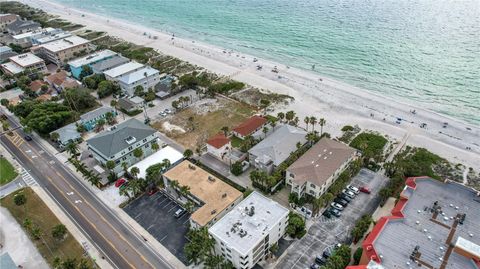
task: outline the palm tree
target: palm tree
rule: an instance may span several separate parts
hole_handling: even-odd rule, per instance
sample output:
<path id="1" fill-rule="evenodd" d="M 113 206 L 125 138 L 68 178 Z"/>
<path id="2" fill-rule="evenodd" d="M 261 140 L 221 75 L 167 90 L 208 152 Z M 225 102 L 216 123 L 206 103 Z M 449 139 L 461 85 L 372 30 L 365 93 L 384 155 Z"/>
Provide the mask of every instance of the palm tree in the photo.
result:
<path id="1" fill-rule="evenodd" d="M 266 136 L 268 132 L 269 128 L 268 130 L 268 127 L 263 127 L 262 131 L 265 135 L 265 139 L 266 137 Z"/>
<path id="2" fill-rule="evenodd" d="M 284 118 L 285 118 L 285 114 L 283 112 L 279 112 L 277 115 L 277 118 L 281 121 L 279 122 L 283 122 Z"/>
<path id="3" fill-rule="evenodd" d="M 165 171 L 167 169 L 171 166 L 171 163 L 169 159 L 163 159 L 162 164 L 162 165 Z"/>
<path id="4" fill-rule="evenodd" d="M 160 150 L 159 149 L 159 144 L 157 143 L 152 143 L 151 145 L 153 150 L 156 151 Z"/>
<path id="5" fill-rule="evenodd" d="M 125 174 L 128 173 L 128 163 L 127 162 L 123 162 L 122 161 L 121 166 Z"/>
<path id="6" fill-rule="evenodd" d="M 101 130 L 103 130 L 103 126 L 105 125 L 106 121 L 103 119 L 101 119 L 97 121 L 96 124 L 96 128 L 97 132 Z"/>
<path id="7" fill-rule="evenodd" d="M 326 120 L 324 118 L 320 118 L 319 120 L 319 124 L 321 127 L 321 132 L 320 136 L 324 135 L 323 134 L 323 127 L 326 123 Z"/>
<path id="8" fill-rule="evenodd" d="M 139 179 L 137 179 L 129 181 L 127 188 L 129 188 L 133 195 L 133 196 L 137 196 L 137 194 L 139 194 L 141 190 L 141 183 Z"/>
<path id="9" fill-rule="evenodd" d="M 322 197 L 320 197 L 315 199 L 314 199 L 312 204 L 313 206 L 313 215 L 317 215 L 319 211 L 319 210 L 323 204 L 323 200 Z"/>
<path id="10" fill-rule="evenodd" d="M 189 149 L 186 149 L 183 154 L 184 158 L 187 159 L 188 159 L 193 156 L 193 151 Z"/>
<path id="11" fill-rule="evenodd" d="M 288 111 L 287 113 L 286 111 L 285 118 L 287 121 L 288 122 L 292 121 L 294 118 L 296 113 L 293 111 Z"/>
<path id="12" fill-rule="evenodd" d="M 305 125 L 306 123 L 306 129 L 308 133 L 308 127 L 310 120 L 310 118 L 309 117 L 305 117 L 304 119 Z"/>
<path id="13" fill-rule="evenodd" d="M 93 185 L 98 187 L 100 183 L 101 179 L 101 178 L 99 174 L 94 174 L 90 179 L 90 183 Z"/>
<path id="14" fill-rule="evenodd" d="M 57 141 L 59 138 L 59 134 L 56 132 L 52 132 L 50 135 L 50 139 L 54 141 Z"/>
<path id="15" fill-rule="evenodd" d="M 143 152 L 141 148 L 136 148 L 133 152 L 134 157 L 139 158 L 141 158 L 143 156 Z"/>
<path id="16" fill-rule="evenodd" d="M 186 198 L 188 196 L 190 189 L 190 187 L 185 185 L 183 186 L 181 186 L 180 189 L 180 194 Z"/>
<path id="17" fill-rule="evenodd" d="M 190 201 L 188 201 L 184 206 L 187 211 L 187 212 L 192 213 L 194 208 L 194 203 Z"/>
<path id="18" fill-rule="evenodd" d="M 69 142 L 71 143 L 68 143 L 65 149 L 66 149 L 67 153 L 69 153 L 72 158 L 77 159 L 79 149 L 77 144 L 73 142 Z"/>
<path id="19" fill-rule="evenodd" d="M 316 134 L 313 132 L 311 132 L 307 134 L 306 137 L 307 141 L 309 142 L 310 146 L 312 146 L 314 141 L 315 141 L 316 137 Z"/>
<path id="20" fill-rule="evenodd" d="M 137 177 L 140 172 L 139 168 L 137 167 L 133 167 L 130 169 L 130 173 L 134 179 L 137 179 Z"/>
<path id="21" fill-rule="evenodd" d="M 119 188 L 119 194 L 123 196 L 127 196 L 130 201 L 130 199 L 131 197 L 129 192 L 129 188 L 125 187 L 121 188 L 123 187 Z"/>
<path id="22" fill-rule="evenodd" d="M 229 128 L 226 126 L 225 126 L 221 128 L 221 131 L 223 131 L 225 137 L 229 136 L 228 135 Z"/>
<path id="23" fill-rule="evenodd" d="M 312 116 L 310 117 L 310 121 L 309 121 L 312 126 L 312 131 L 314 131 L 315 125 L 317 122 L 317 121 L 316 117 Z"/>
<path id="24" fill-rule="evenodd" d="M 299 119 L 299 118 L 297 115 L 293 120 L 294 126 L 297 127 L 298 127 Z"/>
<path id="25" fill-rule="evenodd" d="M 175 180 L 171 181 L 169 184 L 170 186 L 174 191 L 177 195 L 178 197 L 178 193 L 177 190 L 179 187 L 179 182 Z"/>

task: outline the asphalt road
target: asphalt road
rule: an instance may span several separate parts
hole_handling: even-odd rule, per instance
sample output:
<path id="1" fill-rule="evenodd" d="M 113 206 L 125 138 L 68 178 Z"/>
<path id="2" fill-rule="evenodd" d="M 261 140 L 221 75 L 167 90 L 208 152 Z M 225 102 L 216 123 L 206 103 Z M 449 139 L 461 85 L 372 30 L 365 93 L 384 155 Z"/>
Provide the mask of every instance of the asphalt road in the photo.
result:
<path id="1" fill-rule="evenodd" d="M 49 194 L 80 229 L 96 246 L 114 268 L 173 268 L 158 254 L 146 244 L 141 236 L 134 232 L 121 220 L 88 189 L 78 180 L 83 180 L 76 177 L 61 163 L 47 151 L 36 141 L 25 141 L 23 130 L 14 128 L 20 126 L 10 116 L 9 118 L 11 129 L 15 129 L 12 136 L 4 134 L 0 135 L 0 141 L 18 161 L 36 180 L 39 185 L 46 190 Z"/>

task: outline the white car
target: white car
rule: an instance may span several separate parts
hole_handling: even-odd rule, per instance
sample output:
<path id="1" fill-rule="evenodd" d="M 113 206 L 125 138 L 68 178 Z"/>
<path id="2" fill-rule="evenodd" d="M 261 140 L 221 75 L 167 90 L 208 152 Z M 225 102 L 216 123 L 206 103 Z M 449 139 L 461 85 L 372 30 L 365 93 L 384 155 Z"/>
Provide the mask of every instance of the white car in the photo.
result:
<path id="1" fill-rule="evenodd" d="M 340 211 L 342 211 L 344 209 L 342 205 L 338 204 L 339 203 L 332 202 L 331 205 L 332 207 Z"/>
<path id="2" fill-rule="evenodd" d="M 348 184 L 347 189 L 355 194 L 359 194 L 360 190 L 356 187 L 349 185 Z"/>
<path id="3" fill-rule="evenodd" d="M 355 198 L 355 194 L 351 191 L 349 189 L 345 189 L 341 192 L 352 199 Z"/>
<path id="4" fill-rule="evenodd" d="M 172 114 L 173 112 L 173 111 L 167 108 L 167 109 L 164 110 L 164 112 L 168 114 Z"/>

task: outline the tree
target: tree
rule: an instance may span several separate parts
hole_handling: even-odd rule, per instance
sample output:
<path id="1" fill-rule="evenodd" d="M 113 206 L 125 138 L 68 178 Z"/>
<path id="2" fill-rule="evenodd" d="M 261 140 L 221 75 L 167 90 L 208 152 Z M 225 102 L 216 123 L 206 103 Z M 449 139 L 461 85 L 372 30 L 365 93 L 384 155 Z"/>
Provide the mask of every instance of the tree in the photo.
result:
<path id="1" fill-rule="evenodd" d="M 97 89 L 97 84 L 96 80 L 90 77 L 87 77 L 83 79 L 83 82 L 87 88 L 92 89 Z"/>
<path id="2" fill-rule="evenodd" d="M 67 233 L 67 228 L 62 224 L 58 224 L 52 228 L 52 237 L 60 241 L 64 239 Z"/>
<path id="3" fill-rule="evenodd" d="M 215 255 L 209 254 L 211 255 L 207 255 L 204 265 L 205 265 L 205 268 L 212 269 L 216 269 L 221 268 L 220 266 L 224 261 L 224 260 L 223 256 L 219 255 Z"/>
<path id="4" fill-rule="evenodd" d="M 270 246 L 269 250 L 272 255 L 273 255 L 278 252 L 279 248 L 279 247 L 277 243 L 274 243 L 274 244 Z"/>
<path id="5" fill-rule="evenodd" d="M 229 128 L 226 126 L 225 126 L 221 128 L 221 131 L 223 131 L 225 137 L 229 136 L 228 135 Z"/>
<path id="6" fill-rule="evenodd" d="M 323 135 L 323 127 L 326 123 L 326 120 L 324 118 L 320 118 L 318 122 L 321 127 L 321 130 L 320 134 L 321 138 Z"/>
<path id="7" fill-rule="evenodd" d="M 110 160 L 106 162 L 105 165 L 107 169 L 111 171 L 112 170 L 115 168 L 115 162 L 112 160 Z"/>
<path id="8" fill-rule="evenodd" d="M 137 177 L 140 172 L 139 168 L 135 166 L 136 167 L 132 167 L 130 170 L 130 173 L 134 179 L 137 179 Z"/>
<path id="9" fill-rule="evenodd" d="M 7 121 L 3 121 L 2 123 L 2 127 L 3 131 L 8 131 L 10 126 L 10 125 Z"/>
<path id="10" fill-rule="evenodd" d="M 88 65 L 84 65 L 83 67 L 82 65 L 82 69 L 80 73 L 79 78 L 81 80 L 86 77 L 92 74 L 93 74 L 93 72 L 92 68 Z"/>
<path id="11" fill-rule="evenodd" d="M 317 121 L 316 117 L 312 116 L 311 115 L 309 122 L 312 126 L 312 131 L 315 131 L 315 125 L 317 122 Z"/>
<path id="12" fill-rule="evenodd" d="M 187 197 L 189 193 L 190 189 L 190 187 L 185 185 L 183 187 L 182 185 L 179 189 L 181 195 L 185 197 Z"/>
<path id="13" fill-rule="evenodd" d="M 102 130 L 104 126 L 106 123 L 107 122 L 103 119 L 99 119 L 96 123 L 96 127 L 97 131 L 98 131 Z"/>
<path id="14" fill-rule="evenodd" d="M 135 87 L 134 91 L 134 95 L 139 96 L 143 96 L 145 94 L 143 86 L 139 85 Z"/>
<path id="15" fill-rule="evenodd" d="M 260 107 L 264 109 L 264 113 L 266 113 L 266 108 L 270 105 L 270 101 L 265 99 L 261 99 L 260 102 Z"/>
<path id="16" fill-rule="evenodd" d="M 173 102 L 172 100 L 171 106 L 175 109 L 179 109 L 180 108 L 179 103 L 179 101 L 175 100 Z"/>
<path id="17" fill-rule="evenodd" d="M 50 135 L 50 139 L 54 141 L 57 141 L 59 138 L 59 134 L 56 132 L 52 132 Z"/>
<path id="18" fill-rule="evenodd" d="M 262 132 L 264 133 L 265 137 L 265 139 L 269 130 L 268 127 L 264 126 L 266 127 L 263 127 Z"/>
<path id="19" fill-rule="evenodd" d="M 18 206 L 20 206 L 26 204 L 27 199 L 25 194 L 23 193 L 19 193 L 14 196 L 14 203 Z"/>
<path id="20" fill-rule="evenodd" d="M 356 251 L 354 252 L 353 257 L 354 261 L 354 265 L 358 265 L 360 262 L 361 257 L 363 253 L 363 249 L 362 247 L 358 247 Z"/>
<path id="21" fill-rule="evenodd" d="M 155 91 L 151 89 L 149 89 L 145 95 L 144 98 L 145 102 L 150 102 L 154 100 L 155 100 L 156 96 Z"/>
<path id="22" fill-rule="evenodd" d="M 159 144 L 157 143 L 153 143 L 151 144 L 152 150 L 157 151 L 159 150 Z"/>
<path id="23" fill-rule="evenodd" d="M 63 269 L 76 269 L 77 265 L 77 263 L 76 259 L 72 258 L 68 258 L 62 262 L 61 267 Z"/>
<path id="24" fill-rule="evenodd" d="M 208 256 L 213 254 L 213 249 L 215 244 L 215 240 L 210 236 L 206 227 L 203 227 L 199 229 L 192 229 L 187 233 L 187 237 L 189 241 L 184 247 L 184 251 L 188 262 L 192 263 L 192 262 L 196 265 L 200 264 L 206 260 Z"/>
<path id="25" fill-rule="evenodd" d="M 243 171 L 243 167 L 241 162 L 236 162 L 232 164 L 231 169 L 232 174 L 236 175 L 234 176 L 239 176 Z"/>
<path id="26" fill-rule="evenodd" d="M 79 151 L 77 143 L 71 142 L 66 145 L 65 150 L 69 153 L 72 158 L 77 159 L 78 155 L 79 155 Z"/>
<path id="27" fill-rule="evenodd" d="M 111 99 L 110 106 L 112 107 L 116 107 L 117 103 L 117 102 L 114 98 L 112 101 Z"/>
<path id="28" fill-rule="evenodd" d="M 310 122 L 310 118 L 309 117 L 305 117 L 304 120 L 304 121 L 306 125 L 306 129 L 308 132 L 308 126 Z"/>
<path id="29" fill-rule="evenodd" d="M 285 113 L 281 112 L 280 112 L 278 113 L 277 114 L 277 118 L 281 121 L 279 122 L 283 122 L 283 121 L 285 117 Z"/>
<path id="30" fill-rule="evenodd" d="M 133 152 L 134 157 L 139 158 L 141 158 L 143 155 L 143 150 L 140 148 L 136 148 Z"/>
<path id="31" fill-rule="evenodd" d="M 319 209 L 322 207 L 324 202 L 322 197 L 318 197 L 320 198 L 315 198 L 312 203 L 313 209 L 313 215 L 317 215 L 319 213 Z"/>
<path id="32" fill-rule="evenodd" d="M 67 89 L 63 91 L 61 95 L 64 99 L 63 105 L 69 107 L 73 110 L 80 112 L 87 110 L 87 109 L 95 107 L 97 104 L 95 97 L 91 95 L 89 90 L 84 88 L 74 88 L 72 89 Z"/>
<path id="33" fill-rule="evenodd" d="M 106 122 L 110 125 L 113 125 L 115 122 L 115 118 L 114 113 L 110 112 L 108 112 L 105 114 L 105 118 Z"/>
<path id="34" fill-rule="evenodd" d="M 187 159 L 191 158 L 193 155 L 193 151 L 189 149 L 186 149 L 183 154 L 184 158 Z"/>
<path id="35" fill-rule="evenodd" d="M 130 201 L 131 198 L 129 191 L 129 188 L 125 187 L 120 187 L 119 190 L 119 194 L 122 196 L 127 196 Z"/>
<path id="36" fill-rule="evenodd" d="M 285 118 L 287 122 L 291 122 L 294 118 L 296 114 L 294 111 L 288 111 L 287 113 L 286 111 Z"/>
<path id="37" fill-rule="evenodd" d="M 305 222 L 303 218 L 299 215 L 295 213 L 291 212 L 290 211 L 289 216 L 288 225 L 286 229 L 287 234 L 288 234 L 292 237 L 296 238 L 300 238 L 304 236 L 306 232 L 305 227 Z"/>
<path id="38" fill-rule="evenodd" d="M 4 98 L 0 100 L 0 104 L 5 107 L 7 107 L 9 103 L 9 100 Z"/>

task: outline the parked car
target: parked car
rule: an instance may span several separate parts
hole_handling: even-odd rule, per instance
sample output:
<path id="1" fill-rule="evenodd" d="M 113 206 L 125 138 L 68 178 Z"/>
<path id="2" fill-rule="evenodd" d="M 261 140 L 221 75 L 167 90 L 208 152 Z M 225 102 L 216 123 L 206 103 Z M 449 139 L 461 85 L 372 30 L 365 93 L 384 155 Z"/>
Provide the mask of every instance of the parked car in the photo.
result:
<path id="1" fill-rule="evenodd" d="M 347 188 L 348 189 L 355 194 L 359 194 L 359 192 L 360 192 L 358 188 L 350 185 L 348 185 Z"/>
<path id="2" fill-rule="evenodd" d="M 306 217 L 310 218 L 312 215 L 312 211 L 305 207 L 301 207 L 300 210 L 305 216 L 306 214 Z"/>
<path id="3" fill-rule="evenodd" d="M 329 210 L 325 210 L 327 211 L 324 211 L 322 215 L 326 217 L 327 218 L 331 218 L 332 215 Z"/>
<path id="4" fill-rule="evenodd" d="M 322 256 L 316 256 L 315 261 L 317 264 L 322 265 L 326 264 L 327 262 L 327 258 L 326 258 Z"/>
<path id="5" fill-rule="evenodd" d="M 338 204 L 339 203 L 332 202 L 331 204 L 331 208 L 332 207 L 340 211 L 344 211 L 342 210 L 344 209 L 342 205 Z"/>
<path id="6" fill-rule="evenodd" d="M 334 202 L 339 204 L 343 206 L 345 208 L 348 204 L 349 203 L 345 200 L 339 197 L 338 197 L 334 199 Z"/>
<path id="7" fill-rule="evenodd" d="M 353 199 L 343 193 L 341 193 L 337 196 L 340 198 L 348 202 L 349 204 L 352 200 Z"/>
<path id="8" fill-rule="evenodd" d="M 32 141 L 32 137 L 28 135 L 25 135 L 24 138 L 26 141 Z"/>
<path id="9" fill-rule="evenodd" d="M 312 265 L 311 263 L 310 269 L 319 269 L 320 267 L 318 264 L 314 263 Z"/>
<path id="10" fill-rule="evenodd" d="M 355 194 L 347 189 L 345 189 L 341 192 L 352 199 L 355 198 Z"/>
<path id="11" fill-rule="evenodd" d="M 167 108 L 167 109 L 164 110 L 164 112 L 168 114 L 172 114 L 173 112 L 173 111 Z"/>
<path id="12" fill-rule="evenodd" d="M 115 183 L 115 187 L 117 187 L 117 188 L 121 186 L 125 183 L 126 183 L 126 180 L 123 178 L 118 179 Z"/>
<path id="13" fill-rule="evenodd" d="M 177 210 L 174 214 L 176 218 L 178 218 L 182 216 L 186 211 L 183 209 L 181 208 Z"/>
<path id="14" fill-rule="evenodd" d="M 338 210 L 334 208 L 330 208 L 330 210 L 329 210 L 332 215 L 336 217 L 340 217 L 341 216 L 341 212 Z"/>
<path id="15" fill-rule="evenodd" d="M 369 194 L 371 193 L 370 189 L 366 187 L 361 187 L 360 186 L 359 191 L 364 193 Z"/>
<path id="16" fill-rule="evenodd" d="M 148 195 L 150 196 L 156 193 L 157 191 L 158 193 L 158 188 L 154 187 L 156 188 L 153 188 L 148 191 Z"/>

